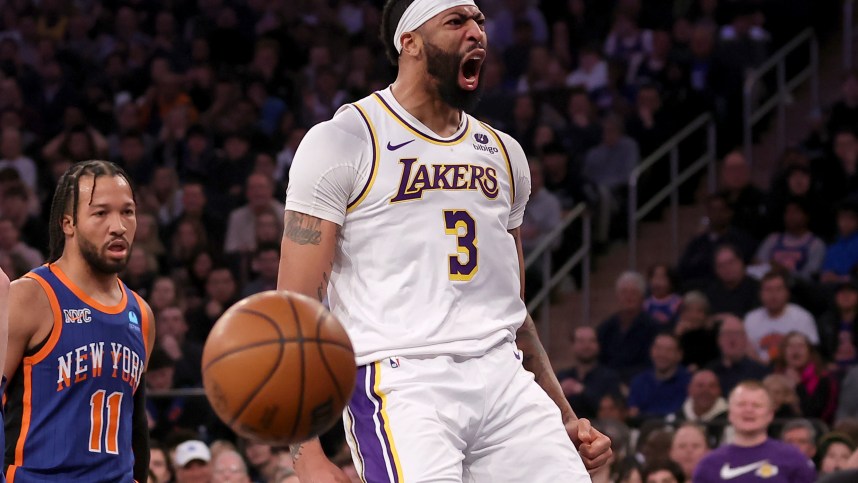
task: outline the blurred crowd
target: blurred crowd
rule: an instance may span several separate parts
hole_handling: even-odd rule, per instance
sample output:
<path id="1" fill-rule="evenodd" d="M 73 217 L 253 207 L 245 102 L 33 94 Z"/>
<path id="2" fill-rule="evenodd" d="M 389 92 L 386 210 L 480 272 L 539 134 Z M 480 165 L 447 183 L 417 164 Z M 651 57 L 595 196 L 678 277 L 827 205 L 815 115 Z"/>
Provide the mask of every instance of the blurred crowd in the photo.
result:
<path id="1" fill-rule="evenodd" d="M 43 262 L 48 246 L 46 221 L 56 180 L 73 163 L 97 157 L 123 165 L 134 181 L 139 209 L 137 238 L 123 281 L 147 299 L 155 314 L 159 342 L 149 364 L 147 384 L 151 393 L 201 385 L 201 346 L 213 323 L 235 300 L 276 286 L 285 188 L 294 151 L 309 127 L 330 118 L 341 105 L 388 86 L 394 76 L 378 37 L 382 0 L 10 0 L 0 3 L 0 265 L 14 278 Z M 756 377 L 774 377 L 784 388 L 783 410 L 829 424 L 858 412 L 858 401 L 849 401 L 847 384 L 858 384 L 853 319 L 858 313 L 858 291 L 851 277 L 858 259 L 858 204 L 848 200 L 858 184 L 858 77 L 844 80 L 843 97 L 801 147 L 786 153 L 767 193 L 750 186 L 747 164 L 738 152 L 726 155 L 722 164 L 723 192 L 707 200 L 709 225 L 673 268 L 655 266 L 648 278 L 626 273 L 617 283 L 621 311 L 594 332 L 579 328 L 573 348 L 580 365 L 560 375 L 578 413 L 623 425 L 683 413 L 687 391 L 708 366 L 720 384 L 707 379 L 706 390 L 724 396 L 737 381 L 732 357 Z M 737 142 L 743 75 L 804 28 L 814 26 L 822 35 L 838 9 L 837 2 L 756 0 L 482 0 L 490 51 L 481 79 L 484 100 L 473 114 L 516 137 L 530 158 L 533 192 L 522 231 L 526 250 L 532 249 L 570 207 L 585 201 L 597 214 L 597 242 L 621 235 L 627 174 L 683 125 L 704 111 L 717 119 L 722 155 Z M 153 450 L 153 482 L 224 481 L 230 472 L 260 483 L 295 481 L 283 450 L 237 440 L 216 421 L 204 399 L 151 397 L 148 409 L 152 436 L 163 445 Z M 348 467 L 340 430 L 324 440 L 328 452 Z M 666 173 L 654 171 L 641 189 L 653 191 Z M 558 256 L 568 252 L 572 239 L 557 247 Z M 595 368 L 606 373 L 591 387 Z M 772 326 L 789 328 L 772 337 Z"/>

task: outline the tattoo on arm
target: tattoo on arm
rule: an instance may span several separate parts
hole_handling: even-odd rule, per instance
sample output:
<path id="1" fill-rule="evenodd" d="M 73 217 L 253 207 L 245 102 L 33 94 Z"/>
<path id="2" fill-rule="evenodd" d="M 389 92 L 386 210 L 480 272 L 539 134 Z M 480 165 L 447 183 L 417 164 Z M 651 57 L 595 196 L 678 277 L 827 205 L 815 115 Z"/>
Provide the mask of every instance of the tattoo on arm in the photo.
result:
<path id="1" fill-rule="evenodd" d="M 292 211 L 288 211 L 286 217 L 284 231 L 284 235 L 297 244 L 304 245 L 310 244 L 318 246 L 321 242 L 321 220 L 315 217 Z"/>

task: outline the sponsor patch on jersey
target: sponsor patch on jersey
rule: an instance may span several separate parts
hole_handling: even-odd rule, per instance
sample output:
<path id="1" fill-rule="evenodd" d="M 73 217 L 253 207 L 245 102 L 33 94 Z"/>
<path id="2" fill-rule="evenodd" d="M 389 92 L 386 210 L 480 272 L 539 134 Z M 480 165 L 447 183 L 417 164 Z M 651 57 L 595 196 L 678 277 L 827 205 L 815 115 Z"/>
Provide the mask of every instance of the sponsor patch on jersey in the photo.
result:
<path id="1" fill-rule="evenodd" d="M 476 143 L 472 143 L 473 149 L 480 151 L 493 155 L 497 154 L 499 151 L 498 147 L 488 145 L 489 139 L 487 135 L 482 133 L 475 133 L 474 136 Z"/>
<path id="2" fill-rule="evenodd" d="M 84 308 L 80 309 L 63 309 L 64 319 L 65 324 L 74 324 L 87 323 L 91 322 L 91 312 L 89 308 Z"/>
<path id="3" fill-rule="evenodd" d="M 137 314 L 133 311 L 128 311 L 129 326 L 132 328 L 139 331 L 140 329 L 139 322 Z"/>

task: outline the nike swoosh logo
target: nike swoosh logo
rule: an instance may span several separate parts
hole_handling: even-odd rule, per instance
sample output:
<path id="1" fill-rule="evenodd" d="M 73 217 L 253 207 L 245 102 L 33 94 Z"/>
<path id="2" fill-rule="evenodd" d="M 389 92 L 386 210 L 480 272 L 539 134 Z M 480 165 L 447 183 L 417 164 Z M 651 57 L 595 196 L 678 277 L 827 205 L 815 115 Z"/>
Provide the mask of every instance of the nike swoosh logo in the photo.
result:
<path id="1" fill-rule="evenodd" d="M 725 480 L 729 480 L 756 470 L 769 463 L 766 459 L 755 463 L 733 468 L 730 467 L 729 463 L 725 463 L 720 470 L 720 477 Z"/>
<path id="2" fill-rule="evenodd" d="M 388 141 L 387 148 L 388 150 L 393 151 L 397 150 L 406 145 L 409 144 L 415 140 L 413 139 L 406 142 L 397 145 L 393 145 L 389 142 Z"/>

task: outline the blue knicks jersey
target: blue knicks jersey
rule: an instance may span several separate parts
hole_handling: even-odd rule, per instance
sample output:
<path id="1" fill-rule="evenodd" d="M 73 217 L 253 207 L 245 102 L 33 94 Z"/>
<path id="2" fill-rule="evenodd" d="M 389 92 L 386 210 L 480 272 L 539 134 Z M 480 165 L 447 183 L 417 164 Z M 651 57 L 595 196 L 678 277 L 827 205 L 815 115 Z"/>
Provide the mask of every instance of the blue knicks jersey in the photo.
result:
<path id="1" fill-rule="evenodd" d="M 6 476 L 9 482 L 132 482 L 134 459 L 132 443 L 133 396 L 145 367 L 148 315 L 142 308 L 142 299 L 120 282 L 123 297 L 117 305 L 107 307 L 90 298 L 55 265 L 45 265 L 25 275 L 38 282 L 47 294 L 53 313 L 53 330 L 45 342 L 26 353 L 7 390 L 5 434 L 6 438 L 5 458 Z"/>

